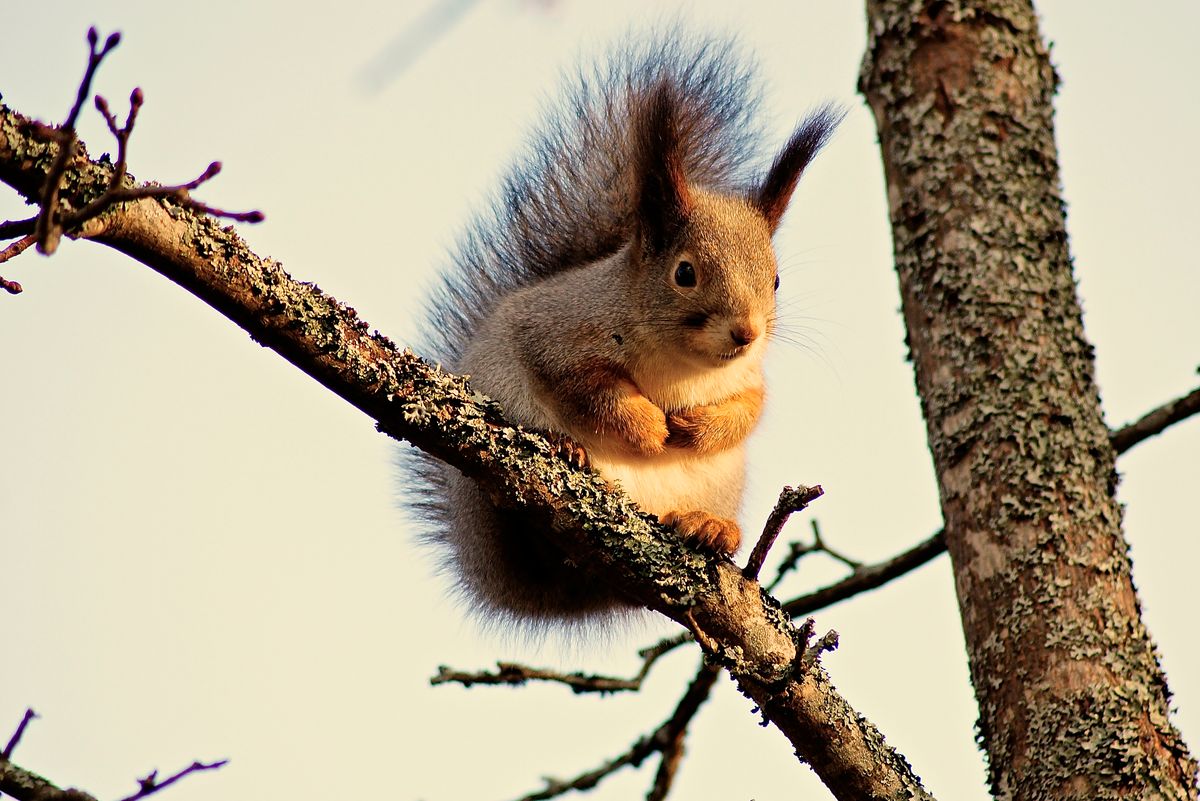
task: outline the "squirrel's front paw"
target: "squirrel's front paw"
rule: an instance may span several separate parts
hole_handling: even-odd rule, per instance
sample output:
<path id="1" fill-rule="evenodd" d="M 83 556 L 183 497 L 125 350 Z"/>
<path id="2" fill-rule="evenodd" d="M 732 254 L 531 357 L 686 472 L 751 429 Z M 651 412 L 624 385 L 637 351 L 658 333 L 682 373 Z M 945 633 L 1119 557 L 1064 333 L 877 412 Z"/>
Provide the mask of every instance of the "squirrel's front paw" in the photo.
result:
<path id="1" fill-rule="evenodd" d="M 550 443 L 556 454 L 571 464 L 580 468 L 588 467 L 590 463 L 585 448 L 565 434 L 553 431 L 545 432 L 545 437 Z"/>
<path id="2" fill-rule="evenodd" d="M 739 548 L 741 537 L 740 526 L 734 521 L 714 516 L 702 511 L 693 511 L 685 512 L 673 511 L 659 517 L 662 523 L 671 527 L 684 538 L 704 548 L 726 555 L 732 555 Z"/>
<path id="3" fill-rule="evenodd" d="M 669 433 L 667 444 L 674 447 L 707 450 L 709 437 L 704 436 L 712 425 L 714 407 L 705 405 L 693 407 L 670 413 L 667 417 L 667 425 Z"/>
<path id="4" fill-rule="evenodd" d="M 624 399 L 615 421 L 615 433 L 635 454 L 651 456 L 664 453 L 669 432 L 664 412 L 644 397 L 637 396 Z"/>

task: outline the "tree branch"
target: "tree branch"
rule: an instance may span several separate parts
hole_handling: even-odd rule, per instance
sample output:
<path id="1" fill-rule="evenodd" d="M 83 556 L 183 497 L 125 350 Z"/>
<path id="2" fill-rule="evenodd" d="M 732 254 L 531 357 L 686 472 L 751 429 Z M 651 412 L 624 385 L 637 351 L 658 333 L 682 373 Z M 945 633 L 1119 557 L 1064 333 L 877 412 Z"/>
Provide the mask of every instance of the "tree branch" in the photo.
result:
<path id="1" fill-rule="evenodd" d="M 681 757 L 688 727 L 703 703 L 708 699 L 721 668 L 703 662 L 696 676 L 690 684 L 670 717 L 654 731 L 638 739 L 626 752 L 603 763 L 598 767 L 580 774 L 569 780 L 547 778 L 543 789 L 522 797 L 519 801 L 545 801 L 574 790 L 581 791 L 593 788 L 601 781 L 626 766 L 638 766 L 648 757 L 656 753 L 663 755 L 647 801 L 661 801 L 668 793 Z"/>
<path id="2" fill-rule="evenodd" d="M 1139 443 L 1162 432 L 1169 427 L 1200 412 L 1200 387 L 1188 394 L 1167 403 L 1153 410 L 1137 420 L 1111 433 L 1112 444 L 1118 453 L 1123 453 Z"/>
<path id="3" fill-rule="evenodd" d="M 886 561 L 857 568 L 845 579 L 784 603 L 784 611 L 792 617 L 806 615 L 880 586 L 925 564 L 944 552 L 946 548 L 942 530 L 908 550 Z"/>
<path id="4" fill-rule="evenodd" d="M 6 759 L 10 759 L 16 747 L 19 743 L 26 729 L 31 721 L 39 716 L 32 708 L 27 708 L 22 719 L 2 752 L 0 752 L 0 758 Z"/>
<path id="5" fill-rule="evenodd" d="M 465 380 L 434 367 L 375 333 L 348 307 L 288 275 L 277 262 L 256 257 L 233 232 L 167 198 L 144 198 L 110 208 L 95 220 L 89 237 L 140 261 L 190 291 L 319 382 L 374 419 L 380 431 L 408 441 L 475 478 L 497 506 L 520 509 L 577 563 L 586 564 L 640 603 L 688 627 L 714 662 L 729 669 L 741 688 L 785 734 L 838 798 L 929 798 L 908 763 L 884 742 L 881 734 L 834 691 L 820 664 L 798 673 L 800 654 L 791 622 L 776 603 L 731 563 L 695 552 L 596 475 L 567 465 L 543 438 L 507 423 L 494 403 L 472 391 Z M 0 178 L 30 200 L 37 200 L 57 154 L 56 141 L 44 127 L 0 104 Z M 62 193 L 78 209 L 102 193 L 112 177 L 112 166 L 87 159 L 81 145 Z"/>
<path id="6" fill-rule="evenodd" d="M 27 709 L 22 720 L 0 756 L 0 796 L 8 795 L 19 801 L 96 801 L 95 797 L 81 790 L 60 788 L 45 778 L 12 763 L 10 758 L 30 722 L 39 716 L 31 709 Z M 203 763 L 198 761 L 163 780 L 157 780 L 157 770 L 142 779 L 138 780 L 139 790 L 121 801 L 139 801 L 162 790 L 193 773 L 218 769 L 228 763 L 225 759 L 211 763 Z"/>
<path id="7" fill-rule="evenodd" d="M 820 497 L 823 491 L 820 487 L 802 487 L 796 490 L 789 486 L 785 486 L 767 520 L 763 532 L 751 553 L 742 574 L 750 579 L 757 579 L 769 551 L 791 515 L 806 508 L 808 504 Z"/>
<path id="8" fill-rule="evenodd" d="M 433 686 L 448 683 L 456 683 L 468 688 L 476 684 L 521 686 L 531 681 L 543 681 L 565 684 L 576 694 L 595 693 L 611 693 L 623 691 L 635 691 L 640 689 L 650 663 L 647 659 L 638 674 L 629 679 L 577 672 L 565 673 L 507 662 L 497 662 L 497 672 L 467 672 L 455 670 L 447 666 L 439 666 L 437 674 L 429 680 Z"/>
<path id="9" fill-rule="evenodd" d="M 908 550 L 883 562 L 856 568 L 845 579 L 784 603 L 783 609 L 793 617 L 809 614 L 859 594 L 879 587 L 931 561 L 946 550 L 944 531 L 940 531 Z M 1162 432 L 1173 425 L 1200 413 L 1200 387 L 1188 394 L 1167 403 L 1147 413 L 1136 421 L 1112 432 L 1110 436 L 1112 445 L 1118 455 L 1123 454 L 1145 440 Z M 768 589 L 774 589 L 775 581 Z"/>
<path id="10" fill-rule="evenodd" d="M 153 771 L 145 777 L 139 780 L 139 790 L 135 793 L 126 797 L 121 801 L 137 801 L 148 797 L 162 790 L 189 775 L 194 773 L 218 769 L 227 764 L 227 759 L 211 763 L 204 763 L 197 761 L 162 780 L 158 780 L 157 771 Z"/>

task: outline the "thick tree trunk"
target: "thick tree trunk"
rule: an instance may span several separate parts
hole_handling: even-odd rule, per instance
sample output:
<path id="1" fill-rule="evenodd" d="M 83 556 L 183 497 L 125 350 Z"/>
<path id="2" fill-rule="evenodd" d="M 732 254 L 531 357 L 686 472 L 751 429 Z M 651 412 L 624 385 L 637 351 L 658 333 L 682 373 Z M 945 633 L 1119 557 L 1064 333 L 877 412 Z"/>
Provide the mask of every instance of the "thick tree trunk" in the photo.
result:
<path id="1" fill-rule="evenodd" d="M 1196 798 L 1195 763 L 1168 718 L 1168 691 L 1151 641 L 1141 621 L 1115 494 L 1115 457 L 1102 416 L 1071 270 L 1055 150 L 1051 102 L 1056 80 L 1030 2 L 908 2 L 867 0 L 869 41 L 860 84 L 876 116 L 887 179 L 897 268 L 914 366 L 939 482 L 945 525 L 980 714 L 980 738 L 989 758 L 991 790 L 997 799 Z"/>

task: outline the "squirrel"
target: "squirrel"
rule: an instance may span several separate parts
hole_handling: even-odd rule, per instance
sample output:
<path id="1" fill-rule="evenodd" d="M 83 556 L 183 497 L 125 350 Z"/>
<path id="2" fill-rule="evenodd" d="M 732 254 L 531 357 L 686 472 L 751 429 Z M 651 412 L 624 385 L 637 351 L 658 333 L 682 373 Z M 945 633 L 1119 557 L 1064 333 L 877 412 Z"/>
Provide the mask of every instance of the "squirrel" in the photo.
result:
<path id="1" fill-rule="evenodd" d="M 552 107 L 525 155 L 505 178 L 493 207 L 469 226 L 428 306 L 429 326 L 436 339 L 427 348 L 447 369 L 469 375 L 472 387 L 498 401 L 510 421 L 549 434 L 568 458 L 594 469 L 686 540 L 717 554 L 733 555 L 741 542 L 737 518 L 744 484 L 744 443 L 760 416 L 764 398 L 762 358 L 776 319 L 775 300 L 779 279 L 772 240 L 803 170 L 829 139 L 845 112 L 826 104 L 804 118 L 766 171 L 756 178 L 746 167 L 758 136 L 750 121 L 757 99 L 750 70 L 725 39 L 690 41 L 675 34 L 620 48 L 570 81 L 563 99 Z M 463 601 L 484 620 L 545 626 L 579 624 L 631 609 L 630 602 L 574 564 L 514 512 L 495 509 L 471 479 L 419 452 L 407 465 L 419 508 L 430 524 L 424 538 L 437 547 Z"/>

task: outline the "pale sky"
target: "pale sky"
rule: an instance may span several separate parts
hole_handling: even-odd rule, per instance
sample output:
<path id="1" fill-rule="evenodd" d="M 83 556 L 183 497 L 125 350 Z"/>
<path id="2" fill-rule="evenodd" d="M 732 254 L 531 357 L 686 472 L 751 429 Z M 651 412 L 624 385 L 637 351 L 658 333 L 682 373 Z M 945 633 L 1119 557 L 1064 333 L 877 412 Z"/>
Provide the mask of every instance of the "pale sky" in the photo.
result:
<path id="1" fill-rule="evenodd" d="M 166 790 L 164 800 L 290 798 L 514 799 L 541 786 L 541 775 L 571 776 L 621 752 L 668 716 L 698 658 L 682 649 L 658 666 L 642 695 L 578 698 L 561 686 L 470 689 L 427 686 L 439 663 L 472 670 L 502 659 L 628 675 L 639 666 L 635 651 L 673 629 L 658 619 L 600 641 L 544 645 L 481 634 L 446 597 L 400 508 L 391 443 L 367 419 L 151 270 L 92 243 L 67 243 L 52 261 L 29 254 L 0 268 L 27 291 L 1 298 L 0 607 L 6 614 L 0 665 L 0 741 L 30 705 L 41 713 L 15 754 L 17 763 L 106 799 L 126 796 L 151 768 L 168 774 L 196 759 L 230 758 L 227 768 Z M 414 2 L 320 4 L 96 2 L 6 4 L 0 90 L 13 108 L 56 122 L 66 113 L 84 63 L 87 26 L 126 35 L 96 85 L 120 109 L 135 84 L 147 93 L 131 149 L 131 171 L 140 178 L 179 183 L 220 158 L 226 171 L 198 195 L 218 207 L 263 209 L 268 222 L 242 231 L 253 248 L 355 307 L 373 325 L 402 344 L 419 332 L 416 304 L 470 210 L 492 187 L 572 54 L 676 16 L 699 30 L 736 31 L 759 60 L 777 144 L 807 107 L 831 98 L 851 107 L 844 126 L 804 179 L 777 241 L 784 270 L 781 297 L 812 338 L 809 349 L 777 343 L 769 360 L 770 407 L 753 445 L 744 528 L 757 531 L 782 484 L 823 483 L 828 494 L 812 507 L 830 544 L 867 562 L 886 558 L 924 539 L 940 525 L 936 489 L 903 342 L 874 124 L 854 86 L 866 36 L 860 3 L 690 3 L 481 1 L 380 92 L 363 89 L 363 71 L 428 5 Z M 1109 424 L 1120 425 L 1196 386 L 1200 349 L 1197 158 L 1200 5 L 1184 0 L 1147 4 L 1040 2 L 1060 76 L 1058 134 L 1076 270 Z M 837 628 L 843 645 L 826 663 L 839 690 L 883 731 L 940 799 L 986 799 L 972 725 L 976 717 L 948 562 L 944 558 L 889 586 L 816 615 L 820 629 Z M 1146 621 L 1160 649 L 1185 737 L 1200 752 L 1200 646 L 1195 635 L 1200 547 L 1194 500 L 1200 469 L 1200 421 L 1189 421 L 1121 458 L 1121 495 Z M 827 798 L 777 730 L 759 728 L 747 701 L 725 680 L 695 722 L 673 799 Z M 655 759 L 590 793 L 598 801 L 641 797 L 652 782 Z M 813 561 L 779 595 L 789 598 L 841 575 L 837 565 Z M 112 147 L 97 114 L 88 109 L 82 130 L 93 156 Z M 0 219 L 23 214 L 8 192 L 0 192 Z M 784 536 L 808 533 L 803 517 Z"/>

